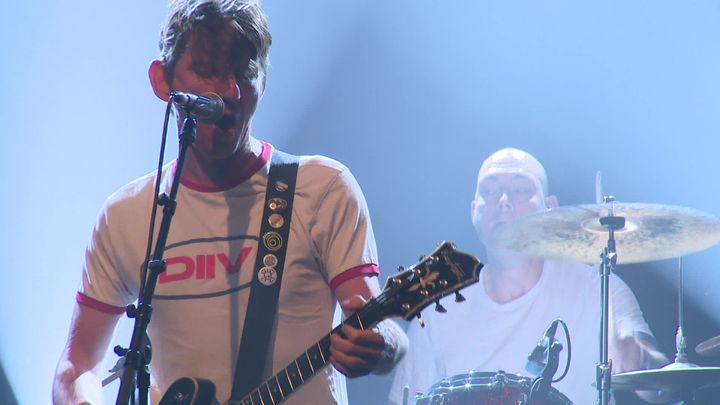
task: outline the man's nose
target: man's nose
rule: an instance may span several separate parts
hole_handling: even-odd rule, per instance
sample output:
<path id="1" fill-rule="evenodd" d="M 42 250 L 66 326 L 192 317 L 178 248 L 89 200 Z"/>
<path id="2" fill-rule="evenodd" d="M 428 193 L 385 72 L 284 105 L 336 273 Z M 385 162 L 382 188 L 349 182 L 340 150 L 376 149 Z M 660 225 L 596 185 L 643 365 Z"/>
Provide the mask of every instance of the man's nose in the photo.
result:
<path id="1" fill-rule="evenodd" d="M 511 208 L 511 205 L 509 197 L 507 193 L 508 192 L 502 191 L 502 195 L 501 193 L 499 200 L 498 198 L 498 207 L 503 209 L 507 209 Z"/>
<path id="2" fill-rule="evenodd" d="M 226 100 L 238 100 L 241 96 L 239 86 L 236 80 L 233 75 L 229 75 L 223 79 L 218 79 L 214 86 L 216 89 L 216 93 Z"/>

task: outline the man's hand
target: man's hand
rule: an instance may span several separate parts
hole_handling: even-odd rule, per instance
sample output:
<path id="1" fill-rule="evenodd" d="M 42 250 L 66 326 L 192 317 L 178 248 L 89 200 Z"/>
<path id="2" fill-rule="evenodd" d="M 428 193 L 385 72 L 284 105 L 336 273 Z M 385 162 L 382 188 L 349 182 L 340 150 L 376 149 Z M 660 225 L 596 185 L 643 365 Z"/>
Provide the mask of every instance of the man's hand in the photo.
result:
<path id="1" fill-rule="evenodd" d="M 331 336 L 330 355 L 332 365 L 339 371 L 349 377 L 356 377 L 366 375 L 371 372 L 381 374 L 389 372 L 396 363 L 403 357 L 408 345 L 407 336 L 397 324 L 389 320 L 384 320 L 371 329 L 361 330 L 348 325 L 343 325 L 340 332 Z M 335 293 L 346 316 L 350 315 L 363 307 L 371 297 L 376 296 L 379 290 L 376 277 L 363 276 L 351 279 L 341 284 L 336 288 Z"/>
<path id="2" fill-rule="evenodd" d="M 382 356 L 386 346 L 384 337 L 375 330 L 371 329 L 367 330 L 362 330 L 356 329 L 348 325 L 344 325 L 341 329 L 341 333 L 336 333 L 331 336 L 330 356 L 332 365 L 339 371 L 349 377 L 356 377 L 366 375 L 375 370 Z"/>

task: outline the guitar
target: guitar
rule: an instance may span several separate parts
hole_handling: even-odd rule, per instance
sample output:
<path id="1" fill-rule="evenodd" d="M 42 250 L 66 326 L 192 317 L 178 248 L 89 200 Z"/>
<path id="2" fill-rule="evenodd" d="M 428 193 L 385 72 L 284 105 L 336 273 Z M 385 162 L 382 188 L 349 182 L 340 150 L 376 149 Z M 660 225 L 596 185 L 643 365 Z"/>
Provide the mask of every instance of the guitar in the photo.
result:
<path id="1" fill-rule="evenodd" d="M 339 332 L 344 323 L 363 330 L 372 327 L 382 320 L 392 317 L 398 317 L 407 320 L 419 315 L 420 311 L 435 301 L 437 311 L 445 312 L 438 299 L 455 292 L 457 302 L 465 300 L 458 290 L 479 281 L 479 273 L 483 265 L 472 255 L 456 250 L 451 242 L 445 241 L 428 256 L 421 257 L 419 262 L 406 269 L 400 267 L 398 274 L 389 277 L 381 294 L 369 300 L 366 304 L 317 342 L 285 368 L 256 388 L 239 401 L 230 401 L 231 405 L 279 404 L 302 385 L 305 381 L 327 365 L 330 360 L 329 352 L 331 335 Z M 209 405 L 215 401 L 215 386 L 209 380 L 185 377 L 174 382 L 168 389 L 160 401 L 160 405 Z"/>

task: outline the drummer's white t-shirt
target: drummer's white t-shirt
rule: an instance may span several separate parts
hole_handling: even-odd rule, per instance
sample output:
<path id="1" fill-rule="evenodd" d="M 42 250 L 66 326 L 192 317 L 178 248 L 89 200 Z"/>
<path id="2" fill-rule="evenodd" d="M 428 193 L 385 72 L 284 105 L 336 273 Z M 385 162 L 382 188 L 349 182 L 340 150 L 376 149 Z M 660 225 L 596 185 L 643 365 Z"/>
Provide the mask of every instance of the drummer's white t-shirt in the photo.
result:
<path id="1" fill-rule="evenodd" d="M 409 404 L 413 404 L 416 392 L 426 393 L 432 385 L 444 378 L 473 370 L 479 372 L 496 372 L 500 370 L 513 374 L 526 375 L 525 365 L 529 354 L 536 345 L 553 319 L 560 317 L 568 324 L 572 347 L 570 371 L 565 379 L 552 385 L 576 404 L 594 404 L 597 398 L 597 390 L 591 385 L 595 379 L 595 366 L 599 359 L 600 295 L 600 276 L 596 268 L 580 264 L 553 262 L 546 262 L 537 284 L 523 296 L 506 304 L 498 304 L 486 295 L 481 273 L 480 282 L 463 290 L 466 302 L 455 303 L 452 296 L 441 301 L 449 312 L 442 314 L 430 309 L 424 311 L 425 329 L 414 321 L 407 330 L 411 348 L 396 370 L 390 394 L 390 404 L 402 404 L 404 386 L 409 385 Z M 651 333 L 633 293 L 621 279 L 613 274 L 610 283 L 611 299 L 610 356 L 613 361 L 613 372 L 625 371 L 620 357 L 616 352 L 614 343 L 618 338 L 629 336 L 636 332 Z M 558 327 L 556 338 L 565 347 L 560 355 L 560 363 L 556 377 L 560 376 L 566 364 L 567 348 L 562 328 Z"/>

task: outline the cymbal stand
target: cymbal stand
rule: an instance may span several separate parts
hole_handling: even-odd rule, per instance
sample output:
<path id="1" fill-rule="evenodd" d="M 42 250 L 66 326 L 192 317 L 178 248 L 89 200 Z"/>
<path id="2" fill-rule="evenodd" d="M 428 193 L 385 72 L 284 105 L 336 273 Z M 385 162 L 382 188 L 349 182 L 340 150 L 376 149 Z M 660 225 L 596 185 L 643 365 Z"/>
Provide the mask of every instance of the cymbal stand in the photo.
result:
<path id="1" fill-rule="evenodd" d="M 684 298 L 683 275 L 683 267 L 682 256 L 678 258 L 678 325 L 675 342 L 676 342 L 676 348 L 675 363 L 688 363 L 686 350 L 687 346 L 686 339 L 684 333 Z"/>
<path id="2" fill-rule="evenodd" d="M 676 352 L 674 362 L 662 367 L 663 370 L 674 369 L 679 369 L 696 368 L 700 366 L 688 362 L 687 353 L 687 345 L 686 338 L 684 334 L 684 302 L 683 271 L 683 264 L 682 257 L 678 257 L 678 325 L 675 338 Z M 683 390 L 680 394 L 685 405 L 694 403 L 694 392 L 691 390 Z"/>
<path id="3" fill-rule="evenodd" d="M 608 230 L 608 242 L 601 255 L 601 262 L 600 266 L 601 278 L 601 314 L 600 337 L 600 360 L 596 366 L 596 385 L 598 392 L 598 404 L 603 405 L 609 405 L 612 368 L 612 364 L 608 357 L 608 351 L 609 341 L 608 337 L 609 325 L 609 287 L 610 277 L 617 263 L 617 255 L 615 242 L 615 231 L 625 228 L 625 218 L 614 216 L 614 197 L 610 196 L 604 196 L 604 202 L 609 204 L 608 216 L 599 219 L 601 225 Z"/>

